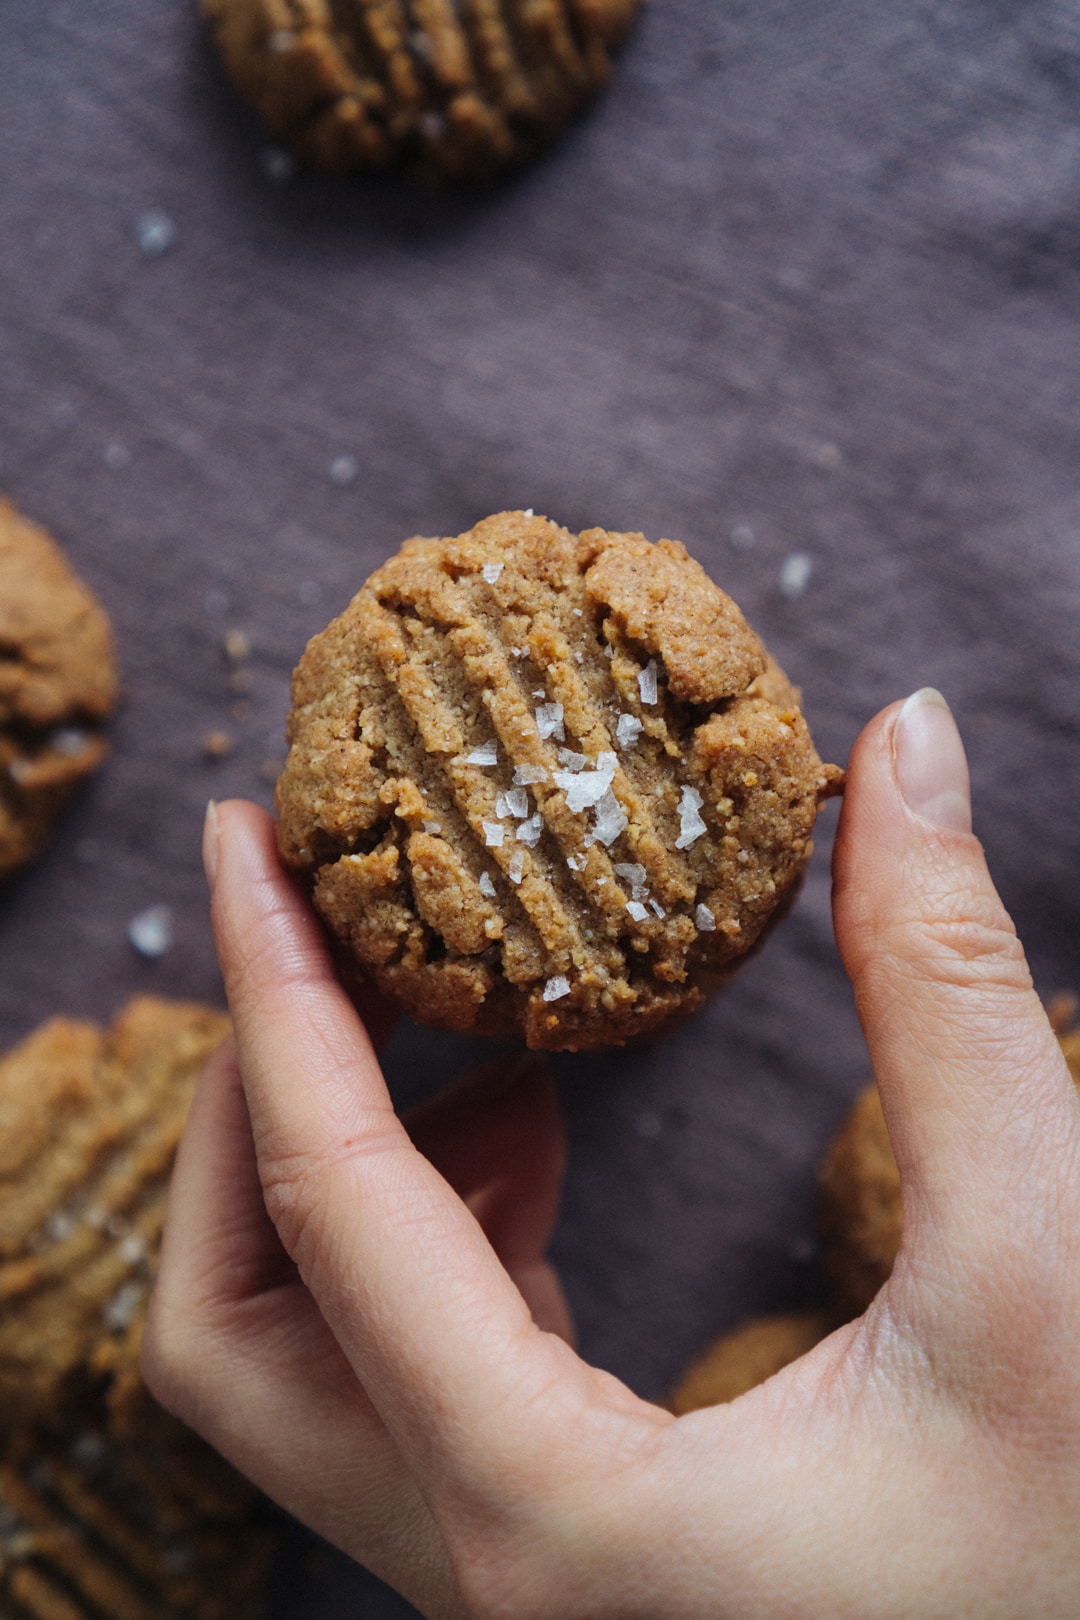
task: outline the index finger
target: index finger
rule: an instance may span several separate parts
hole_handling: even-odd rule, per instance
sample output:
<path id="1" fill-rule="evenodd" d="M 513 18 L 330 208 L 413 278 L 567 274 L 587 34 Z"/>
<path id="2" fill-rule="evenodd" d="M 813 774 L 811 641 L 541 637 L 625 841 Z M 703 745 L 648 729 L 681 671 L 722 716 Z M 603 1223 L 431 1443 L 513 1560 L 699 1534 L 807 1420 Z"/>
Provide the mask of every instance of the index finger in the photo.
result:
<path id="1" fill-rule="evenodd" d="M 364 1026 L 335 977 L 317 922 L 277 860 L 271 818 L 254 806 L 236 800 L 210 809 L 205 850 L 212 891 L 215 938 L 232 1014 L 266 1206 L 286 1248 L 367 1393 L 402 1448 L 416 1460 L 457 1471 L 467 1450 L 495 1465 L 512 1444 L 503 1415 L 508 1402 L 530 1407 L 530 1391 L 553 1384 L 552 1355 L 572 1358 L 560 1342 L 538 1332 L 527 1309 L 468 1210 L 412 1143 L 397 1118 Z"/>

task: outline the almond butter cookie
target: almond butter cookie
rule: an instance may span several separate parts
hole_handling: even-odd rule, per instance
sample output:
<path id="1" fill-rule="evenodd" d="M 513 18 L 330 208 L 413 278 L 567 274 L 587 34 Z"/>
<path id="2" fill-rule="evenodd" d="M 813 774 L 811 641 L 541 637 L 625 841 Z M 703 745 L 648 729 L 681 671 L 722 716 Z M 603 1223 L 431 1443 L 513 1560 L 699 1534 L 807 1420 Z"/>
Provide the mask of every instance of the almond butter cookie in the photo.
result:
<path id="1" fill-rule="evenodd" d="M 230 1027 L 224 1014 L 202 1006 L 142 997 L 133 1000 L 107 1032 L 90 1023 L 54 1018 L 0 1060 L 0 1424 L 24 1420 L 32 1414 L 55 1414 L 91 1386 L 137 1384 L 139 1339 L 157 1259 L 168 1180 L 198 1074 Z"/>
<path id="2" fill-rule="evenodd" d="M 229 1027 L 227 1017 L 211 1008 L 141 996 L 129 1003 L 110 1029 L 54 1018 L 0 1060 L 0 1609 L 5 1620 L 254 1620 L 270 1548 L 266 1535 L 251 1520 L 257 1494 L 215 1452 L 153 1401 L 141 1381 L 138 1356 L 149 1293 L 156 1272 L 168 1179 L 198 1075 Z"/>
<path id="3" fill-rule="evenodd" d="M 76 785 L 99 764 L 107 748 L 100 727 L 118 698 L 110 624 L 101 606 L 71 571 L 60 550 L 44 531 L 27 520 L 7 501 L 0 499 L 0 880 L 38 854 L 55 817 Z"/>
<path id="4" fill-rule="evenodd" d="M 491 517 L 457 539 L 414 539 L 373 575 L 340 617 L 310 643 L 294 675 L 289 755 L 277 788 L 280 852 L 286 867 L 304 880 L 343 957 L 417 1018 L 438 1027 L 498 1034 L 520 1029 L 533 1048 L 578 1049 L 618 1043 L 656 1030 L 701 1004 L 791 900 L 810 853 L 815 814 L 842 774 L 820 763 L 792 689 L 737 608 L 678 543 L 592 529 L 576 535 L 543 518 L 517 512 Z"/>
<path id="5" fill-rule="evenodd" d="M 477 180 L 524 161 L 555 136 L 609 77 L 614 56 L 642 0 L 398 0 L 201 0 L 225 68 L 242 94 L 303 163 L 334 172 L 373 168 L 401 159 L 427 179 Z"/>

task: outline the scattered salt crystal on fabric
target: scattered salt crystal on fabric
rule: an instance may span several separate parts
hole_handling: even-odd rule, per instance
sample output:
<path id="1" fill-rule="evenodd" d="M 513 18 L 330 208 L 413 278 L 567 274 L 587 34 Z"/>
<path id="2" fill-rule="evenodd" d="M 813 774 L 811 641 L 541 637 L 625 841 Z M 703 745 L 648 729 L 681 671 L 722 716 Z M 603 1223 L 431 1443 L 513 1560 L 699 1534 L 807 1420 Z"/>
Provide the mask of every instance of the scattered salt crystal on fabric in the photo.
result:
<path id="1" fill-rule="evenodd" d="M 123 442 L 113 441 L 106 445 L 103 455 L 103 459 L 106 466 L 110 471 L 122 471 L 130 466 L 133 458 L 130 450 Z"/>
<path id="2" fill-rule="evenodd" d="M 136 223 L 136 238 L 141 251 L 148 257 L 158 257 L 170 250 L 177 242 L 179 233 L 176 224 L 164 210 L 153 208 L 147 210 L 140 215 Z"/>
<path id="3" fill-rule="evenodd" d="M 516 885 L 521 883 L 524 867 L 524 856 L 522 851 L 515 851 L 510 860 L 507 872 L 508 879 Z"/>
<path id="4" fill-rule="evenodd" d="M 465 757 L 465 763 L 480 767 L 495 766 L 498 762 L 497 742 L 493 739 L 477 747 Z"/>
<path id="5" fill-rule="evenodd" d="M 631 900 L 627 905 L 626 909 L 630 916 L 636 921 L 642 921 L 646 920 L 648 914 L 645 906 L 636 900 Z"/>
<path id="6" fill-rule="evenodd" d="M 703 903 L 699 903 L 696 908 L 694 916 L 694 922 L 698 932 L 711 932 L 716 930 L 716 919 L 710 908 Z"/>
<path id="7" fill-rule="evenodd" d="M 616 739 L 619 747 L 626 748 L 634 745 L 643 730 L 643 723 L 637 717 L 627 713 L 622 713 L 619 717 L 616 729 Z"/>
<path id="8" fill-rule="evenodd" d="M 504 841 L 504 828 L 496 822 L 483 821 L 482 825 L 485 836 L 485 847 L 499 847 Z"/>
<path id="9" fill-rule="evenodd" d="M 597 807 L 595 825 L 593 831 L 593 839 L 608 848 L 628 825 L 628 818 L 609 786 Z"/>
<path id="10" fill-rule="evenodd" d="M 567 770 L 577 772 L 583 770 L 587 762 L 587 755 L 562 746 L 558 751 L 558 758 Z"/>
<path id="11" fill-rule="evenodd" d="M 658 703 L 657 665 L 654 659 L 650 659 L 644 669 L 640 670 L 637 677 L 640 697 L 643 704 L 652 706 Z"/>
<path id="12" fill-rule="evenodd" d="M 494 898 L 496 894 L 495 886 L 491 877 L 487 872 L 483 872 L 479 879 L 479 886 L 480 892 L 489 898 Z"/>
<path id="13" fill-rule="evenodd" d="M 654 898 L 649 901 L 652 910 L 659 919 L 663 919 L 666 915 L 664 908 Z"/>
<path id="14" fill-rule="evenodd" d="M 559 741 L 565 741 L 563 704 L 552 703 L 539 706 L 535 711 L 536 724 L 541 739 L 554 738 Z"/>
<path id="15" fill-rule="evenodd" d="M 490 563 L 483 565 L 481 572 L 482 576 L 486 583 L 493 585 L 497 582 L 504 568 L 504 564 L 500 563 Z"/>
<path id="16" fill-rule="evenodd" d="M 513 776 L 513 783 L 517 786 L 527 786 L 546 782 L 548 778 L 546 769 L 542 766 L 524 764 L 516 767 Z"/>
<path id="17" fill-rule="evenodd" d="M 148 908 L 131 919 L 127 931 L 129 942 L 140 955 L 152 959 L 160 957 L 167 953 L 173 944 L 173 914 L 170 906 L 159 904 Z"/>
<path id="18" fill-rule="evenodd" d="M 805 552 L 790 555 L 782 566 L 779 579 L 780 594 L 788 600 L 795 601 L 802 597 L 808 587 L 813 568 L 812 560 Z"/>
<path id="19" fill-rule="evenodd" d="M 744 523 L 734 526 L 730 533 L 730 542 L 733 548 L 741 551 L 750 549 L 754 546 L 756 538 L 754 530 L 750 525 Z"/>
<path id="20" fill-rule="evenodd" d="M 535 847 L 543 831 L 544 825 L 542 815 L 537 813 L 519 825 L 516 835 L 518 841 L 523 843 L 530 847 Z"/>
<path id="21" fill-rule="evenodd" d="M 543 1002 L 553 1002 L 570 994 L 570 986 L 565 976 L 561 975 L 556 975 L 549 978 L 546 983 L 542 995 Z"/>
<path id="22" fill-rule="evenodd" d="M 346 487 L 355 482 L 359 474 L 359 463 L 356 457 L 348 454 L 343 454 L 335 458 L 329 465 L 328 474 L 332 483 L 339 487 Z"/>
<path id="23" fill-rule="evenodd" d="M 680 819 L 680 835 L 676 841 L 676 849 L 687 849 L 707 830 L 706 825 L 698 812 L 703 802 L 701 793 L 689 785 L 682 786 L 680 802 L 678 807 Z"/>

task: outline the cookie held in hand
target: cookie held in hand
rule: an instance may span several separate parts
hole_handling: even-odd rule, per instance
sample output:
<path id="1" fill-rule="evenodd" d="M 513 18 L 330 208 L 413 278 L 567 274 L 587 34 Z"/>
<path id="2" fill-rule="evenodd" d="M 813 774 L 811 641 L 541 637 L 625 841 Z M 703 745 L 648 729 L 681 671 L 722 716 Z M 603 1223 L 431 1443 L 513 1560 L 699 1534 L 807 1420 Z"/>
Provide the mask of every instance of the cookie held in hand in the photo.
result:
<path id="1" fill-rule="evenodd" d="M 44 844 L 53 821 L 76 785 L 100 763 L 107 747 L 100 727 L 117 701 L 118 689 L 109 621 L 97 601 L 71 571 L 60 550 L 44 531 L 27 520 L 7 501 L 0 499 L 0 880 L 33 858 Z"/>
<path id="2" fill-rule="evenodd" d="M 277 789 L 280 853 L 287 868 L 303 879 L 347 966 L 367 977 L 413 1016 L 436 1027 L 500 1034 L 520 1030 L 533 1048 L 578 1049 L 614 1044 L 657 1030 L 704 1002 L 791 901 L 811 851 L 810 837 L 819 803 L 835 789 L 841 773 L 821 763 L 798 707 L 798 697 L 731 601 L 677 543 L 594 529 L 576 535 L 545 519 L 517 512 L 491 517 L 456 539 L 414 539 L 373 575 L 343 613 L 309 644 L 294 676 L 289 755 Z"/>
<path id="3" fill-rule="evenodd" d="M 608 79 L 614 56 L 642 0 L 413 0 L 409 6 L 391 0 L 201 0 L 223 63 L 240 92 L 303 163 L 332 172 L 371 169 L 402 159 L 426 179 L 479 180 L 526 160 L 555 136 Z"/>

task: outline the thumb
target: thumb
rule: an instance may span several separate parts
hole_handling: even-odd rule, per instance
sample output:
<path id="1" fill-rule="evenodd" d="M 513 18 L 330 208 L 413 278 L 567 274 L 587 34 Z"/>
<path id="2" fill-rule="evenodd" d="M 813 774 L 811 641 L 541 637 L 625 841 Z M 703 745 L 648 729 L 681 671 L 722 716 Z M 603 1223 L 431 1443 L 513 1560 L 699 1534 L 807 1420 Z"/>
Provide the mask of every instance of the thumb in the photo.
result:
<path id="1" fill-rule="evenodd" d="M 953 1259 L 972 1258 L 973 1243 L 1001 1244 L 1003 1223 L 1018 1242 L 1046 1226 L 1060 1181 L 1066 1142 L 1075 1154 L 1078 1109 L 1064 1059 L 1033 987 L 1021 944 L 989 876 L 981 846 L 972 833 L 967 761 L 953 717 L 940 693 L 926 688 L 881 713 L 862 733 L 853 752 L 834 859 L 834 918 L 841 954 L 854 989 L 900 1172 L 904 1203 L 905 1241 L 940 1244 Z"/>

